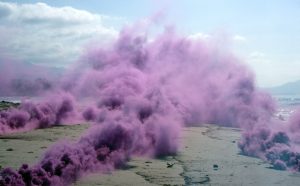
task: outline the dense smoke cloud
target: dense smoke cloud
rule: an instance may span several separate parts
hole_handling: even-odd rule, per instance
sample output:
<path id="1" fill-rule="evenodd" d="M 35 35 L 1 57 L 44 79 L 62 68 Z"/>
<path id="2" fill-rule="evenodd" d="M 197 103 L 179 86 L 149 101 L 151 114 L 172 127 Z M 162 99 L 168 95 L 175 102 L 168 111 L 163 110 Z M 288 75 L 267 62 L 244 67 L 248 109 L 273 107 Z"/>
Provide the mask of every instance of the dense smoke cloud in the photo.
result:
<path id="1" fill-rule="evenodd" d="M 79 64 L 63 78 L 61 82 L 53 92 L 45 95 L 40 103 L 22 103 L 20 108 L 1 112 L 1 133 L 11 132 L 25 128 L 30 129 L 52 126 L 68 121 L 86 121 L 93 123 L 90 129 L 75 142 L 59 142 L 49 149 L 37 164 L 32 166 L 24 165 L 17 172 L 8 168 L 1 171 L 0 185 L 61 185 L 70 184 L 84 174 L 90 172 L 111 170 L 121 167 L 133 156 L 142 155 L 155 157 L 174 154 L 178 151 L 180 134 L 182 126 L 199 125 L 206 123 L 212 123 L 224 126 L 239 127 L 245 130 L 239 146 L 243 153 L 263 158 L 280 168 L 289 167 L 293 169 L 298 165 L 298 156 L 293 146 L 296 142 L 287 130 L 281 130 L 280 126 L 273 118 L 276 108 L 275 104 L 270 96 L 256 88 L 254 76 L 251 71 L 228 51 L 222 51 L 209 41 L 195 40 L 179 35 L 174 31 L 169 29 L 149 42 L 146 35 L 135 32 L 131 29 L 124 29 L 117 40 L 109 46 L 90 49 L 81 59 Z M 281 155 L 283 149 L 295 154 L 287 162 Z M 51 99 L 50 95 L 57 91 L 62 92 L 56 99 Z M 290 127 L 299 128 L 297 124 Z M 296 117 L 293 121 L 300 121 Z"/>
<path id="2" fill-rule="evenodd" d="M 274 165 L 274 169 L 285 170 L 300 171 L 300 163 L 299 134 L 299 111 L 290 117 L 292 118 L 287 122 L 277 121 L 272 118 L 262 123 L 257 123 L 253 129 L 248 131 L 246 129 L 243 133 L 241 141 L 239 143 L 239 147 L 244 154 L 252 156 L 258 157 Z"/>
<path id="3" fill-rule="evenodd" d="M 50 127 L 56 125 L 61 125 L 63 121 L 68 121 L 71 123 L 76 119 L 76 113 L 74 107 L 74 101 L 72 96 L 68 94 L 64 93 L 58 93 L 47 97 L 47 99 L 39 103 L 35 103 L 30 101 L 26 101 L 22 102 L 18 108 L 13 108 L 6 110 L 0 111 L 0 134 L 12 133 L 15 132 L 26 131 L 38 128 L 43 128 Z"/>

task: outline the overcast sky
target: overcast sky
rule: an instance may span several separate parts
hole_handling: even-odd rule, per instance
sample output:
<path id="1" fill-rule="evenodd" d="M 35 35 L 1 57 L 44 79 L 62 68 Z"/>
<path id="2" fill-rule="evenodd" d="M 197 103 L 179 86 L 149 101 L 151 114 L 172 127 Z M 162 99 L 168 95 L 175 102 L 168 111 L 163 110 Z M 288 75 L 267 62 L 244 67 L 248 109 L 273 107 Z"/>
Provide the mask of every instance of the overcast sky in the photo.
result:
<path id="1" fill-rule="evenodd" d="M 84 47 L 91 42 L 108 42 L 117 36 L 118 32 L 124 24 L 132 23 L 143 18 L 148 17 L 158 12 L 164 12 L 166 24 L 174 24 L 180 32 L 190 37 L 209 37 L 215 33 L 223 33 L 232 39 L 232 47 L 235 53 L 253 68 L 257 75 L 258 85 L 266 87 L 300 79 L 300 0 L 267 0 L 263 1 L 257 0 L 248 1 L 234 0 L 169 0 L 162 1 L 156 0 L 74 0 L 50 0 L 44 1 L 24 0 L 22 1 L 0 1 L 0 58 L 12 58 L 27 62 L 53 66 L 68 66 L 78 59 Z"/>

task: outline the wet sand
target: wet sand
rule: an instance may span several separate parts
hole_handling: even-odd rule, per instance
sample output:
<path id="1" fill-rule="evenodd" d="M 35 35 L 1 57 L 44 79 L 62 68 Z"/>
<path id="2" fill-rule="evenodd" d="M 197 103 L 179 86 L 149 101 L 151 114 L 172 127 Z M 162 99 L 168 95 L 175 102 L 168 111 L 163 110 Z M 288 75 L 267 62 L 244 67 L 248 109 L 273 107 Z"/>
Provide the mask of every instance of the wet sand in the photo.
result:
<path id="1" fill-rule="evenodd" d="M 153 159 L 137 157 L 133 158 L 124 169 L 105 174 L 90 174 L 83 177 L 73 185 L 78 186 L 115 185 L 217 185 L 298 185 L 300 182 L 300 174 L 283 171 L 275 170 L 268 164 L 259 159 L 245 156 L 239 154 L 239 150 L 237 146 L 237 142 L 240 136 L 240 130 L 232 128 L 225 128 L 212 125 L 207 125 L 202 127 L 195 127 L 185 128 L 182 137 L 182 146 L 180 151 L 177 156 L 169 156 L 162 159 Z M 89 125 L 77 125 L 75 126 L 63 126 L 46 129 L 41 129 L 26 133 L 3 136 L 0 137 L 0 166 L 5 167 L 10 166 L 17 169 L 24 161 L 31 164 L 39 160 L 45 149 L 56 141 L 63 138 L 76 139 Z"/>

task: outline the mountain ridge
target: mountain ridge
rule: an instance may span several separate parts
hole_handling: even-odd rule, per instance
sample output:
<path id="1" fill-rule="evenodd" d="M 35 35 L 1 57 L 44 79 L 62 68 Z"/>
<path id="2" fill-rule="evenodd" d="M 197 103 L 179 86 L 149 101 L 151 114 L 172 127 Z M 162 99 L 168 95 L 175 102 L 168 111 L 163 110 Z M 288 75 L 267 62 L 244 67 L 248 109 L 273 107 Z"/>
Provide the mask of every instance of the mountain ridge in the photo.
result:
<path id="1" fill-rule="evenodd" d="M 285 94 L 297 95 L 296 94 L 300 95 L 300 80 L 296 80 L 298 81 L 288 82 L 286 83 L 281 85 L 267 88 L 264 88 L 264 89 L 272 94 L 277 95 L 282 94 L 280 95 Z"/>

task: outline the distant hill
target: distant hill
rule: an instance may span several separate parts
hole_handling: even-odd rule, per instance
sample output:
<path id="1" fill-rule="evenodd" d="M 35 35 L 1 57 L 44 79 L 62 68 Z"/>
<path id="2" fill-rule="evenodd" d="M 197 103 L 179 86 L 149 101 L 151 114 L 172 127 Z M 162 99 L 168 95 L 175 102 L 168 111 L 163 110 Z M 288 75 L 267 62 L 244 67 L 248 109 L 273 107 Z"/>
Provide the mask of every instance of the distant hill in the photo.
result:
<path id="1" fill-rule="evenodd" d="M 277 95 L 282 94 L 280 95 L 287 94 L 295 94 L 300 95 L 300 80 L 293 82 L 289 82 L 279 86 L 267 88 L 265 89 L 268 91 L 272 94 Z"/>

